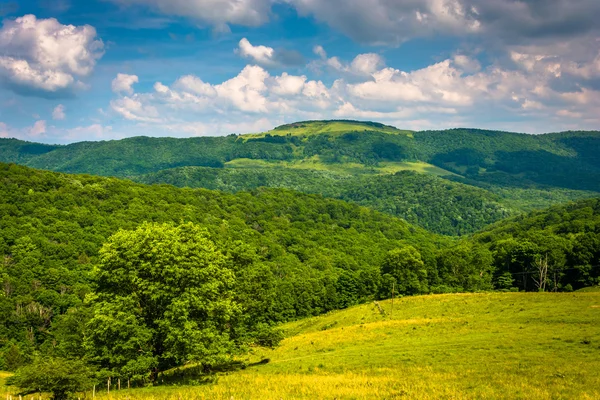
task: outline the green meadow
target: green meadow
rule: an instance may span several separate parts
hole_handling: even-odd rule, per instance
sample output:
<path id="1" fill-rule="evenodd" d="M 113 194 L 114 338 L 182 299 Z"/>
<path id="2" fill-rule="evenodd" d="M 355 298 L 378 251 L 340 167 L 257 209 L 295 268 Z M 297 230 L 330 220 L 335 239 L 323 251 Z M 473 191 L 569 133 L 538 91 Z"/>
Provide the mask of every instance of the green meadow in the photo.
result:
<path id="1" fill-rule="evenodd" d="M 346 121 L 341 120 L 337 121 L 309 121 L 290 124 L 280 126 L 270 131 L 253 134 L 243 135 L 244 138 L 261 138 L 267 135 L 276 136 L 284 135 L 301 136 L 307 136 L 323 134 L 344 134 L 351 131 L 362 132 L 381 132 L 391 134 L 400 134 L 412 137 L 414 131 L 406 130 L 401 130 L 391 126 L 374 123 L 368 123 L 356 121 Z"/>
<path id="2" fill-rule="evenodd" d="M 106 392 L 104 388 L 98 388 L 97 398 L 110 399 L 347 399 L 600 399 L 600 292 L 584 291 L 573 293 L 492 293 L 433 295 L 408 297 L 376 303 L 370 303 L 282 325 L 287 338 L 274 350 L 254 349 L 240 359 L 246 367 L 232 371 L 218 373 L 206 380 L 194 374 L 190 367 L 182 380 L 154 387 Z M 169 381 L 169 375 L 182 375 L 182 371 L 171 371 L 162 378 Z"/>

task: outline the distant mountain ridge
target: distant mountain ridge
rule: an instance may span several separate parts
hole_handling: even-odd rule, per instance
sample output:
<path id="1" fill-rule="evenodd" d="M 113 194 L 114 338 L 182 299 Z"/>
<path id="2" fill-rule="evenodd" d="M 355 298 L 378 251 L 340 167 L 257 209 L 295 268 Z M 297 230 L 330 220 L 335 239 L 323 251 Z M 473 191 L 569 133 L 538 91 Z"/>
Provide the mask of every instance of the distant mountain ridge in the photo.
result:
<path id="1" fill-rule="evenodd" d="M 227 191 L 250 190 L 262 186 L 287 188 L 355 202 L 401 217 L 435 232 L 454 235 L 470 233 L 509 215 L 562 202 L 600 195 L 600 132 L 566 132 L 538 135 L 474 129 L 454 129 L 434 131 L 406 131 L 374 122 L 332 120 L 328 121 L 307 121 L 284 125 L 260 134 L 233 135 L 218 137 L 166 138 L 135 137 L 119 140 L 74 143 L 67 145 L 50 145 L 0 138 L 0 161 L 60 172 L 79 173 L 126 178 L 146 183 L 165 183 L 179 186 L 202 187 Z M 430 180 L 423 175 L 385 178 L 406 170 L 447 178 Z M 440 223 L 433 221 L 436 212 L 441 212 Z M 457 187 L 445 179 L 465 184 Z M 411 207 L 410 201 L 419 202 Z"/>

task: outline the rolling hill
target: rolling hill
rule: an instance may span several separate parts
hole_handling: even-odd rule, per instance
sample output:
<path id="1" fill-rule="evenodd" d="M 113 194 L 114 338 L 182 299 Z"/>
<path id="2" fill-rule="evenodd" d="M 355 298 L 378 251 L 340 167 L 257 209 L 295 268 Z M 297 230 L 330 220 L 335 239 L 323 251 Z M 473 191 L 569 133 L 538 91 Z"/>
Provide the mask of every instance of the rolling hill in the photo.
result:
<path id="1" fill-rule="evenodd" d="M 349 201 L 400 217 L 434 232 L 449 235 L 462 235 L 472 233 L 505 217 L 571 200 L 600 196 L 600 166 L 597 155 L 600 150 L 600 132 L 570 132 L 536 135 L 468 129 L 417 132 L 405 131 L 373 122 L 345 121 L 307 121 L 282 126 L 261 134 L 183 139 L 138 137 L 113 141 L 76 143 L 64 146 L 53 146 L 0 138 L 0 162 L 11 162 L 47 170 L 128 178 L 143 183 L 166 183 L 181 187 L 206 188 L 234 192 L 262 187 L 285 188 Z M 404 171 L 416 171 L 422 175 L 398 174 Z"/>
<path id="2" fill-rule="evenodd" d="M 247 366 L 209 376 L 201 375 L 192 365 L 163 373 L 164 384 L 153 387 L 117 390 L 113 387 L 109 397 L 104 386 L 97 387 L 96 396 L 100 398 L 174 400 L 179 398 L 192 400 L 211 399 L 337 399 L 341 398 L 364 399 L 437 399 L 444 398 L 467 399 L 498 398 L 525 399 L 546 399 L 556 397 L 574 399 L 592 399 L 600 397 L 600 361 L 597 356 L 597 346 L 600 340 L 600 328 L 596 322 L 600 313 L 600 293 L 555 294 L 541 293 L 488 293 L 407 297 L 394 300 L 393 311 L 391 301 L 379 302 L 379 308 L 372 303 L 282 325 L 287 337 L 276 350 L 255 349 L 239 361 Z M 0 393 L 4 397 L 10 392 L 5 387 Z"/>

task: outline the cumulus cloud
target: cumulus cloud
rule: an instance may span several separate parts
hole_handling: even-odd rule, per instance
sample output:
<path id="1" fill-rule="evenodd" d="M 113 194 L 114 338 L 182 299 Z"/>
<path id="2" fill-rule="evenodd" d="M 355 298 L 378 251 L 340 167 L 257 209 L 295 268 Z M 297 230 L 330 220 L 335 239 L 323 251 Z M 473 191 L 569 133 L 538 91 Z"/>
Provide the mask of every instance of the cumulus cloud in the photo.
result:
<path id="1" fill-rule="evenodd" d="M 46 131 L 46 121 L 42 120 L 40 120 L 35 122 L 33 126 L 29 129 L 29 135 L 35 137 L 42 135 L 47 132 Z"/>
<path id="2" fill-rule="evenodd" d="M 411 0 L 407 1 L 385 0 L 287 0 L 287 2 L 296 8 L 300 15 L 313 17 L 318 21 L 326 23 L 357 41 L 366 43 L 379 44 L 399 44 L 416 36 L 426 36 L 440 31 L 459 34 L 474 32 L 478 32 L 481 26 L 476 13 L 460 0 Z"/>
<path id="3" fill-rule="evenodd" d="M 261 46 L 253 46 L 246 38 L 242 38 L 239 43 L 238 52 L 243 58 L 248 58 L 259 64 L 268 66 L 276 64 L 274 59 L 275 53 L 273 48 L 260 45 Z"/>
<path id="4" fill-rule="evenodd" d="M 182 76 L 171 84 L 155 83 L 153 91 L 117 98 L 111 102 L 111 111 L 127 120 L 171 131 L 174 126 L 198 133 L 208 131 L 206 127 L 216 123 L 222 128 L 228 123 L 246 127 L 252 121 L 262 120 L 287 122 L 304 119 L 339 118 L 355 118 L 376 120 L 402 126 L 427 128 L 472 125 L 480 125 L 481 118 L 510 120 L 517 121 L 526 117 L 539 122 L 537 126 L 550 123 L 553 128 L 548 130 L 570 129 L 577 117 L 580 127 L 593 127 L 600 122 L 597 111 L 600 107 L 600 91 L 579 85 L 561 87 L 555 83 L 567 76 L 566 65 L 557 70 L 551 63 L 556 60 L 515 54 L 509 66 L 499 62 L 484 67 L 477 59 L 466 55 L 458 55 L 416 70 L 406 71 L 386 65 L 377 54 L 360 54 L 350 61 L 328 56 L 324 49 L 320 48 L 314 52 L 321 54 L 321 67 L 327 67 L 338 75 L 330 86 L 304 75 L 296 75 L 284 72 L 275 76 L 259 65 L 248 65 L 237 75 L 219 84 L 211 84 L 194 75 Z M 592 65 L 580 75 L 594 74 Z M 509 123 L 498 127 L 507 128 Z"/>
<path id="5" fill-rule="evenodd" d="M 189 18 L 204 24 L 212 25 L 216 30 L 225 31 L 229 29 L 227 24 L 232 24 L 253 27 L 261 25 L 268 21 L 271 8 L 271 0 L 108 0 L 123 6 L 146 6 L 157 12 L 162 14 Z"/>
<path id="6" fill-rule="evenodd" d="M 93 70 L 98 60 L 102 57 L 104 46 L 102 41 L 98 39 L 94 28 L 88 25 L 81 26 L 63 25 L 53 18 L 47 19 L 38 19 L 33 15 L 27 15 L 13 20 L 5 20 L 0 32 L 0 78 L 4 83 L 17 92 L 24 94 L 48 96 L 59 96 L 67 94 L 78 88 L 86 86 L 78 79 L 89 75 Z"/>
<path id="7" fill-rule="evenodd" d="M 366 53 L 357 55 L 350 63 L 341 61 L 338 57 L 327 57 L 327 53 L 321 45 L 313 47 L 313 52 L 321 58 L 309 64 L 309 68 L 313 70 L 321 70 L 322 68 L 326 68 L 338 73 L 342 73 L 348 75 L 355 75 L 361 77 L 370 76 L 379 69 L 385 66 L 385 62 L 379 54 L 373 53 Z"/>
<path id="8" fill-rule="evenodd" d="M 139 76 L 126 74 L 118 73 L 116 78 L 112 81 L 111 88 L 114 93 L 124 93 L 129 95 L 133 94 L 133 90 L 132 85 L 139 82 Z"/>
<path id="9" fill-rule="evenodd" d="M 244 58 L 252 60 L 256 64 L 266 67 L 278 67 L 286 65 L 298 65 L 303 62 L 303 58 L 301 54 L 296 51 L 281 49 L 276 50 L 273 48 L 261 45 L 257 46 L 252 45 L 247 38 L 242 38 L 239 43 L 235 52 Z"/>
<path id="10" fill-rule="evenodd" d="M 66 118 L 65 109 L 64 105 L 60 104 L 59 105 L 55 107 L 53 111 L 52 116 L 54 120 L 63 120 Z"/>

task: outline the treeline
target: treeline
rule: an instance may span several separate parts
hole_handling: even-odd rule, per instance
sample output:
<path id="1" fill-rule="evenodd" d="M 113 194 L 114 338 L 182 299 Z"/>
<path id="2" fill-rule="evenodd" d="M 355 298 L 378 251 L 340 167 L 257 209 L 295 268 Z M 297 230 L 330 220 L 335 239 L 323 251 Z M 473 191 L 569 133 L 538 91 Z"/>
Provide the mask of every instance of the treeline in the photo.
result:
<path id="1" fill-rule="evenodd" d="M 234 193 L 240 191 L 251 190 L 261 187 L 286 188 L 305 193 L 313 193 L 354 203 L 402 218 L 410 223 L 439 234 L 455 236 L 470 234 L 507 217 L 518 213 L 518 209 L 503 205 L 501 197 L 479 188 L 454 182 L 431 175 L 420 174 L 412 171 L 404 171 L 388 175 L 363 175 L 353 176 L 336 172 L 280 168 L 226 168 L 182 167 L 136 177 L 136 181 L 148 184 L 166 183 L 180 187 L 203 188 Z"/>
<path id="2" fill-rule="evenodd" d="M 588 199 L 565 205 L 557 206 L 541 211 L 537 211 L 502 222 L 472 237 L 475 242 L 485 245 L 492 253 L 496 288 L 502 289 L 525 290 L 538 290 L 543 282 L 546 290 L 569 291 L 600 284 L 600 199 Z M 544 277 L 540 276 L 540 270 L 545 270 Z"/>

